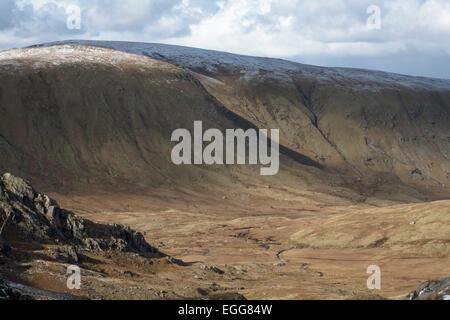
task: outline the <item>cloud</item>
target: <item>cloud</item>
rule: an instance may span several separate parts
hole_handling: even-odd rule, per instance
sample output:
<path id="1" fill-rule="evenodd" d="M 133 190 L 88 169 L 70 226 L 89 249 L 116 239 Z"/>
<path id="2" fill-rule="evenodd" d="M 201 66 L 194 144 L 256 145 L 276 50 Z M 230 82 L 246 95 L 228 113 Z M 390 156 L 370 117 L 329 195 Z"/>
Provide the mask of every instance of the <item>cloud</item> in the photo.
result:
<path id="1" fill-rule="evenodd" d="M 281 1 L 269 0 L 132 0 L 120 1 L 98 0 L 2 0 L 0 6 L 0 48 L 73 38 L 157 42 L 171 43 L 253 55 L 303 59 L 310 59 L 315 56 L 318 61 L 338 62 L 347 61 L 346 57 L 355 57 L 354 61 L 368 61 L 372 60 L 393 59 L 402 63 L 398 58 L 405 54 L 409 57 L 418 56 L 418 61 L 426 61 L 427 57 L 441 61 L 450 54 L 450 1 L 444 0 L 285 0 Z M 81 7 L 81 30 L 68 30 L 66 9 L 71 3 Z M 381 29 L 373 30 L 367 27 L 367 7 L 374 4 L 381 8 Z M 405 59 L 411 66 L 410 73 L 419 72 L 410 59 Z M 432 75 L 444 76 L 450 66 L 439 74 L 433 71 Z"/>
<path id="2" fill-rule="evenodd" d="M 4 0 L 0 2 L 0 30 L 8 29 L 9 28 L 13 26 L 13 23 L 12 14 L 16 6 L 15 2 L 12 0 Z"/>
<path id="3" fill-rule="evenodd" d="M 380 5 L 382 14 L 382 28 L 378 30 L 369 30 L 366 25 L 367 17 L 366 10 L 373 0 L 367 1 L 351 1 L 333 0 L 325 2 L 313 1 L 264 1 L 265 6 L 270 5 L 269 13 L 259 14 L 261 1 L 245 0 L 230 0 L 223 4 L 218 14 L 203 20 L 192 28 L 192 33 L 188 36 L 177 40 L 186 44 L 190 43 L 222 50 L 227 48 L 235 51 L 242 47 L 242 43 L 246 44 L 245 51 L 252 54 L 274 55 L 288 57 L 295 54 L 358 55 L 376 56 L 396 52 L 403 52 L 410 47 L 417 49 L 432 51 L 438 49 L 448 50 L 449 41 L 443 41 L 450 31 L 450 2 L 433 0 L 422 2 L 412 0 L 396 1 L 385 1 Z"/>

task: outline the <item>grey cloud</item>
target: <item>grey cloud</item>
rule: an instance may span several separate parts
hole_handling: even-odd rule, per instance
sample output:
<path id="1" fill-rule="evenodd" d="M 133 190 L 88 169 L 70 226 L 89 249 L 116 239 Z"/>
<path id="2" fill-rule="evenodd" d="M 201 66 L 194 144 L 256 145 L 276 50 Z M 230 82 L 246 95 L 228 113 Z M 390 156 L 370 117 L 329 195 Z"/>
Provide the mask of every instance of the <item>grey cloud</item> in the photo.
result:
<path id="1" fill-rule="evenodd" d="M 189 6 L 184 6 L 182 0 L 156 0 L 143 2 L 143 1 L 132 0 L 118 4 L 107 0 L 85 1 L 81 2 L 84 21 L 89 31 L 104 32 L 147 32 L 146 36 L 162 35 L 167 38 L 170 37 L 177 37 L 189 34 L 190 30 L 189 26 L 200 21 L 209 15 L 215 13 L 219 9 L 215 2 L 198 0 L 194 1 L 189 1 Z M 170 24 L 170 29 L 165 24 L 165 20 Z"/>
<path id="2" fill-rule="evenodd" d="M 50 35 L 54 36 L 71 34 L 72 30 L 68 29 L 66 23 L 67 17 L 65 8 L 53 3 L 49 3 L 35 11 L 31 5 L 25 6 L 21 11 L 21 18 L 16 25 L 16 35 L 20 37 L 29 37 L 42 35 L 42 36 L 46 37 Z"/>
<path id="3" fill-rule="evenodd" d="M 50 1 L 38 9 L 28 3 L 21 7 L 17 7 L 17 1 L 11 0 L 1 0 L 0 5 L 0 30 L 12 29 L 17 37 L 28 38 L 42 34 L 42 38 L 55 37 L 55 40 L 63 37 L 83 34 L 89 37 L 95 36 L 104 32 L 133 33 L 142 36 L 143 31 L 148 38 L 157 35 L 161 37 L 177 37 L 189 34 L 190 30 L 189 26 L 200 21 L 207 16 L 214 13 L 219 9 L 215 2 L 197 0 L 189 2 L 189 6 L 183 6 L 183 0 L 157 0 L 145 1 L 131 0 L 127 1 L 91 0 L 80 0 L 78 4 L 81 10 L 81 30 L 69 30 L 66 25 L 67 15 L 64 7 L 56 1 Z"/>
<path id="4" fill-rule="evenodd" d="M 100 0 L 72 0 L 81 7 L 81 30 L 69 30 L 66 25 L 67 16 L 63 4 L 68 1 L 50 0 L 38 9 L 30 4 L 30 0 L 22 0 L 26 5 L 18 6 L 19 0 L 0 0 L 0 48 L 5 48 L 43 42 L 77 38 L 153 42 L 168 42 L 246 54 L 265 55 L 296 59 L 301 62 L 329 65 L 338 65 L 389 70 L 397 72 L 445 77 L 450 77 L 449 63 L 450 53 L 450 23 L 446 22 L 446 15 L 450 14 L 450 4 L 443 0 L 331 0 L 327 1 L 307 0 L 127 0 L 120 1 Z M 366 8 L 372 4 L 380 5 L 382 13 L 382 29 L 375 31 L 364 30 L 367 17 Z M 417 8 L 426 10 L 416 14 Z M 288 21 L 288 26 L 282 24 Z"/>
<path id="5" fill-rule="evenodd" d="M 2 30 L 10 28 L 13 26 L 13 18 L 16 8 L 16 4 L 14 0 L 2 0 L 0 3 L 0 30 Z"/>
<path id="6" fill-rule="evenodd" d="M 84 30 L 71 30 L 66 27 L 67 16 L 65 8 L 53 2 L 48 3 L 36 10 L 30 3 L 19 7 L 15 1 L 8 0 L 0 4 L 0 13 L 1 19 L 0 28 L 4 31 L 8 31 L 16 37 L 19 38 L 31 38 L 35 37 L 45 39 L 52 37 L 68 36 L 82 33 Z"/>

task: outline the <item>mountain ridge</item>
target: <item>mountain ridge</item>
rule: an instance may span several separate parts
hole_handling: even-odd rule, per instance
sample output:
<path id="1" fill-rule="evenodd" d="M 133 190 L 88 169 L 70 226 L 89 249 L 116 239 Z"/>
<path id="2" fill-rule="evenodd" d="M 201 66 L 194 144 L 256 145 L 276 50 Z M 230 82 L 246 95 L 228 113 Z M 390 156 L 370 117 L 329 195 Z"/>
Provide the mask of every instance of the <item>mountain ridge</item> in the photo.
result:
<path id="1" fill-rule="evenodd" d="M 246 66 L 250 68 L 250 71 L 255 71 L 259 68 L 264 70 L 273 71 L 289 71 L 304 72 L 306 76 L 315 76 L 320 79 L 325 79 L 329 77 L 337 76 L 341 73 L 342 78 L 348 77 L 349 80 L 370 81 L 377 83 L 381 83 L 384 81 L 391 85 L 395 82 L 404 86 L 410 85 L 420 87 L 421 82 L 419 80 L 431 90 L 438 88 L 445 89 L 450 89 L 450 79 L 414 76 L 382 71 L 357 68 L 331 67 L 327 67 L 311 65 L 278 58 L 262 57 L 252 56 L 184 46 L 155 43 L 112 41 L 80 40 L 67 40 L 40 44 L 31 46 L 28 48 L 42 47 L 60 45 L 74 45 L 102 47 L 134 54 L 143 55 L 158 60 L 166 62 L 185 68 L 189 68 L 193 71 L 202 67 L 202 65 L 210 65 L 209 71 L 216 71 L 215 67 L 211 67 L 211 65 L 216 66 L 220 64 L 233 65 L 239 68 Z"/>
<path id="2" fill-rule="evenodd" d="M 365 187 L 399 179 L 404 184 L 426 193 L 445 194 L 450 185 L 450 81 L 420 78 L 381 73 L 353 70 L 335 77 L 341 69 L 308 66 L 277 59 L 249 57 L 199 49 L 166 45 L 120 42 L 70 41 L 38 45 L 28 48 L 0 52 L 0 62 L 7 85 L 12 73 L 30 78 L 36 76 L 37 83 L 42 82 L 42 91 L 50 94 L 52 101 L 41 95 L 40 99 L 51 113 L 59 109 L 63 99 L 53 91 L 59 85 L 54 79 L 63 77 L 63 70 L 72 68 L 72 74 L 78 78 L 83 72 L 85 81 L 100 89 L 97 93 L 68 77 L 64 82 L 72 86 L 71 91 L 91 100 L 96 96 L 97 104 L 108 106 L 114 100 L 116 113 L 125 115 L 135 109 L 134 103 L 142 104 L 142 112 L 149 113 L 148 104 L 155 100 L 150 96 L 142 100 L 147 91 L 162 91 L 155 110 L 169 110 L 166 92 L 172 91 L 171 100 L 179 96 L 181 101 L 195 91 L 204 96 L 206 103 L 204 111 L 191 118 L 191 122 L 210 116 L 210 110 L 206 105 L 224 108 L 220 113 L 229 120 L 217 120 L 216 128 L 231 120 L 230 127 L 241 127 L 243 123 L 239 118 L 256 128 L 280 128 L 280 144 L 287 154 L 298 155 L 318 168 L 348 176 L 355 181 L 364 180 Z M 157 127 L 155 133 L 160 137 L 159 146 L 167 144 L 170 134 L 167 128 L 191 127 L 190 123 L 166 125 L 173 121 L 168 114 L 164 116 L 165 125 L 160 124 L 161 120 L 149 119 L 153 124 L 145 129 L 139 124 L 139 131 Z M 132 142 L 142 165 L 142 176 L 147 176 L 145 167 L 154 166 L 158 163 L 144 155 L 155 146 L 142 142 Z M 12 123 L 8 121 L 1 132 L 4 145 L 10 149 L 15 144 Z M 172 86 L 172 80 L 165 79 L 164 72 L 177 75 L 175 80 L 198 87 L 187 90 Z M 136 132 L 136 119 L 131 119 L 126 136 L 133 141 Z M 86 155 L 76 147 L 65 166 Z M 90 69 L 111 85 L 107 88 L 89 75 Z M 66 111 L 74 112 L 69 105 L 81 103 L 78 97 L 64 102 Z M 112 125 L 95 115 L 91 125 L 98 126 L 101 120 L 107 127 Z M 120 167 L 118 176 L 123 176 L 128 160 L 122 158 Z M 115 88 L 131 96 L 126 101 L 110 88 Z M 194 99 L 181 112 L 198 109 Z M 138 72 L 141 79 L 130 86 L 127 78 L 135 79 Z M 152 169 L 154 181 L 165 179 Z M 43 79 L 48 70 L 53 75 L 51 79 Z M 176 172 L 188 172 L 196 169 L 184 168 Z M 113 177 L 116 169 L 105 169 Z M 3 99 L 11 94 L 3 89 Z M 98 147 L 105 147 L 105 141 L 99 141 Z M 116 126 L 120 128 L 119 118 L 115 117 Z M 3 109 L 12 102 L 3 101 Z M 87 105 L 82 107 L 89 112 L 93 112 Z M 98 151 L 95 146 L 91 153 L 95 155 Z M 145 68 L 154 70 L 146 75 Z M 157 166 L 168 167 L 160 161 Z M 146 83 L 145 89 L 137 82 Z M 70 128 L 71 119 L 65 119 Z M 94 161 L 100 166 L 105 162 Z M 19 83 L 28 83 L 23 78 Z M 7 165 L 3 169 L 11 171 Z M 27 101 L 23 106 L 29 108 Z"/>
<path id="3" fill-rule="evenodd" d="M 305 67 L 312 77 L 292 67 L 274 70 L 272 65 L 286 62 L 226 55 L 231 62 L 196 54 L 183 54 L 177 47 L 172 57 L 165 51 L 141 49 L 138 54 L 90 45 L 60 44 L 0 52 L 0 171 L 23 177 L 44 194 L 30 191 L 24 207 L 15 198 L 14 185 L 30 185 L 11 175 L 3 176 L 1 188 L 7 191 L 4 209 L 18 207 L 50 213 L 53 199 L 64 208 L 49 216 L 62 223 L 62 231 L 70 235 L 72 221 L 89 221 L 103 225 L 113 222 L 132 227 L 138 244 L 151 243 L 171 258 L 148 259 L 118 250 L 83 250 L 80 255 L 86 286 L 76 295 L 93 299 L 177 299 L 183 297 L 209 298 L 235 291 L 251 299 L 368 299 L 381 297 L 367 292 L 367 265 L 379 265 L 383 270 L 383 286 L 379 295 L 399 300 L 426 279 L 448 277 L 450 166 L 450 90 L 446 89 L 447 81 L 422 80 L 406 81 L 400 76 L 370 82 L 360 74 L 356 79 L 347 73 L 337 78 L 322 68 Z M 279 174 L 261 177 L 259 166 L 218 165 L 176 166 L 171 162 L 172 132 L 180 127 L 192 132 L 194 122 L 201 120 L 204 128 L 229 129 L 280 129 L 281 154 Z M 15 238 L 14 225 L 23 226 L 19 220 L 5 228 L 5 242 L 0 241 L 0 252 L 15 272 L 0 280 L 0 288 L 19 285 L 71 294 L 66 285 L 66 264 L 78 260 L 72 250 L 53 244 L 27 243 Z M 87 232 L 74 240 L 93 237 L 101 246 L 128 248 L 124 242 L 111 239 L 123 228 L 101 227 L 107 239 L 97 238 L 97 232 Z M 56 228 L 44 218 L 43 225 L 51 233 Z M 74 212 L 84 220 L 77 219 L 66 211 Z M 125 229 L 124 238 L 131 239 Z"/>

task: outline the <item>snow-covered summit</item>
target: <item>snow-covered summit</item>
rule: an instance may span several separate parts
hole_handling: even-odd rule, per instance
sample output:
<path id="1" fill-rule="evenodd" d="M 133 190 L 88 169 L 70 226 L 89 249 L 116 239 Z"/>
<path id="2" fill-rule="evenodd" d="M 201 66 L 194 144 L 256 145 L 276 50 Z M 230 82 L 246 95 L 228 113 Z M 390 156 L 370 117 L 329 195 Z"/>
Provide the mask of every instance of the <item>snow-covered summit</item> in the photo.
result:
<path id="1" fill-rule="evenodd" d="M 42 66 L 81 63 L 89 62 L 110 65 L 120 68 L 120 65 L 132 63 L 136 66 L 144 67 L 173 68 L 173 66 L 153 60 L 150 60 L 145 57 L 106 48 L 93 46 L 58 45 L 60 46 L 41 46 L 18 49 L 14 49 L 0 52 L 0 66 L 4 69 L 13 68 L 32 65 L 36 70 Z"/>
<path id="2" fill-rule="evenodd" d="M 450 80 L 410 76 L 384 72 L 359 69 L 320 67 L 302 64 L 280 59 L 255 57 L 180 46 L 150 43 L 107 41 L 69 40 L 67 41 L 55 42 L 38 45 L 32 47 L 44 47 L 60 45 L 71 45 L 100 47 L 149 57 L 156 60 L 167 62 L 186 69 L 211 75 L 219 75 L 224 72 L 240 73 L 244 79 L 253 79 L 259 77 L 270 78 L 290 82 L 294 79 L 311 78 L 318 82 L 362 89 L 375 90 L 383 88 L 404 87 L 429 90 L 450 90 Z"/>

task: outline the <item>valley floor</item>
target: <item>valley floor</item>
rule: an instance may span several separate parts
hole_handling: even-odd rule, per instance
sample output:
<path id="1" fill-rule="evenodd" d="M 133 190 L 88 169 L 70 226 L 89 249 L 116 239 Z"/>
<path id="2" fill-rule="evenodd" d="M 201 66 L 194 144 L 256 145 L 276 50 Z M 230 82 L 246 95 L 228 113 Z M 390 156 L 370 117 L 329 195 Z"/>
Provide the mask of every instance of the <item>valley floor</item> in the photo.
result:
<path id="1" fill-rule="evenodd" d="M 69 195 L 51 194 L 61 206 L 95 222 L 124 224 L 144 233 L 147 241 L 165 253 L 185 262 L 186 266 L 173 265 L 162 260 L 146 267 L 122 257 L 91 257 L 98 260 L 93 266 L 94 274 L 79 295 L 89 297 L 120 299 L 125 298 L 151 299 L 170 298 L 174 299 L 211 297 L 215 294 L 241 294 L 250 299 L 376 299 L 381 298 L 402 299 L 423 281 L 448 277 L 450 273 L 450 201 L 438 201 L 429 203 L 386 205 L 357 203 L 327 195 L 254 185 L 244 190 L 236 190 L 226 193 L 213 190 L 157 190 L 149 194 L 133 195 L 106 193 Z M 365 272 L 370 264 L 381 267 L 381 290 L 367 290 L 366 282 L 370 275 Z M 102 270 L 102 278 L 96 280 L 95 270 Z"/>

